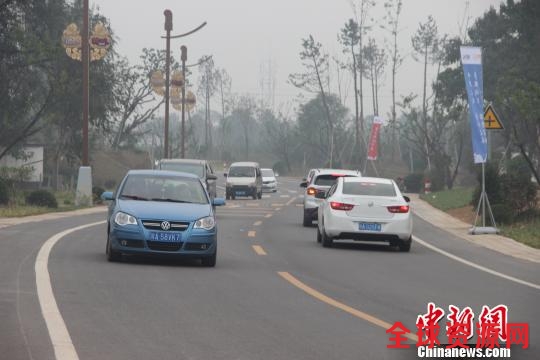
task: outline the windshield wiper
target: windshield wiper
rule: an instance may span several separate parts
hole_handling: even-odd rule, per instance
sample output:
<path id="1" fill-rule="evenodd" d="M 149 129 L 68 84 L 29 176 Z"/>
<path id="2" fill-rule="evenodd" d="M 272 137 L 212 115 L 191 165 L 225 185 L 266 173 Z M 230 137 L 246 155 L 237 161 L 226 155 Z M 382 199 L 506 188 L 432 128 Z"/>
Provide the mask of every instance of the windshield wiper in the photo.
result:
<path id="1" fill-rule="evenodd" d="M 134 200 L 139 200 L 148 201 L 148 199 L 146 198 L 135 195 L 131 195 L 123 194 L 122 193 L 121 198 L 126 198 Z"/>
<path id="2" fill-rule="evenodd" d="M 155 201 L 169 202 L 180 203 L 194 203 L 190 201 L 181 200 L 166 198 L 165 199 L 161 198 L 153 198 L 150 200 Z"/>

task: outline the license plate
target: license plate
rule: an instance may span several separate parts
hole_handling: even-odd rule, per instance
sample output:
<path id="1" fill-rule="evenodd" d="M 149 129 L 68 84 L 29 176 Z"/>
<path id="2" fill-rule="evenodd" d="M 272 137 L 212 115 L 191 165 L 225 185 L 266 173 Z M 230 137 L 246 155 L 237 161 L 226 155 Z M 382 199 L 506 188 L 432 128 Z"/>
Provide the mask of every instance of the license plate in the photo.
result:
<path id="1" fill-rule="evenodd" d="M 168 232 L 150 232 L 149 236 L 149 240 L 153 241 L 168 242 L 180 242 L 182 238 L 182 234 L 180 233 Z"/>
<path id="2" fill-rule="evenodd" d="M 359 223 L 359 230 L 373 231 L 380 232 L 381 230 L 381 224 L 377 223 Z"/>
<path id="3" fill-rule="evenodd" d="M 236 191 L 236 195 L 244 195 L 247 193 L 244 191 Z"/>

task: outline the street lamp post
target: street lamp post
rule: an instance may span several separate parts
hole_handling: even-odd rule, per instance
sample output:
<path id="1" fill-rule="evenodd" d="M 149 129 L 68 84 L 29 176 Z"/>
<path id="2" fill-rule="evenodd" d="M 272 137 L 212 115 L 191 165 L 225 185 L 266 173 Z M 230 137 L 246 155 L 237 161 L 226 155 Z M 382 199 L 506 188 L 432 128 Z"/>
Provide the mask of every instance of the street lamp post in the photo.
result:
<path id="1" fill-rule="evenodd" d="M 184 37 L 189 35 L 199 30 L 206 25 L 206 22 L 203 23 L 196 28 L 186 33 L 178 35 L 171 36 L 170 32 L 172 31 L 172 14 L 171 10 L 167 9 L 164 11 L 165 19 L 165 24 L 166 36 L 162 37 L 166 39 L 166 45 L 165 78 L 165 113 L 164 156 L 166 158 L 168 158 L 169 152 L 168 140 L 169 126 L 169 95 L 170 97 L 169 88 L 170 60 L 170 39 Z M 182 150 L 183 152 L 183 145 Z"/>
<path id="2" fill-rule="evenodd" d="M 181 158 L 185 158 L 185 121 L 186 91 L 187 82 L 185 81 L 186 77 L 186 70 L 187 50 L 187 46 L 181 45 L 181 50 L 182 73 L 184 80 L 184 85 L 182 88 L 182 99 L 181 122 Z"/>
<path id="3" fill-rule="evenodd" d="M 89 62 L 101 59 L 105 56 L 111 43 L 109 33 L 102 23 L 98 22 L 95 26 L 91 38 L 89 35 L 89 0 L 83 0 L 83 14 L 82 37 L 75 23 L 69 24 L 63 32 L 62 40 L 62 44 L 66 50 L 67 55 L 74 59 L 82 62 L 82 165 L 79 169 L 75 205 L 92 204 L 92 184 L 91 169 L 89 165 L 89 141 L 88 137 L 89 127 Z"/>

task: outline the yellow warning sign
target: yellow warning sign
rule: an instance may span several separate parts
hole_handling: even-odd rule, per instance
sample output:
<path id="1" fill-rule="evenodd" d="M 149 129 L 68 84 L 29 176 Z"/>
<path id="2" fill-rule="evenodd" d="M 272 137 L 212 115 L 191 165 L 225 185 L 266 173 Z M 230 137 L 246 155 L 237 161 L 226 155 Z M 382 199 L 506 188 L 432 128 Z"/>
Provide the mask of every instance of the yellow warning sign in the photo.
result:
<path id="1" fill-rule="evenodd" d="M 486 108 L 484 115 L 484 126 L 486 130 L 499 130 L 504 129 L 504 127 L 498 116 L 494 110 L 491 104 L 489 104 Z"/>

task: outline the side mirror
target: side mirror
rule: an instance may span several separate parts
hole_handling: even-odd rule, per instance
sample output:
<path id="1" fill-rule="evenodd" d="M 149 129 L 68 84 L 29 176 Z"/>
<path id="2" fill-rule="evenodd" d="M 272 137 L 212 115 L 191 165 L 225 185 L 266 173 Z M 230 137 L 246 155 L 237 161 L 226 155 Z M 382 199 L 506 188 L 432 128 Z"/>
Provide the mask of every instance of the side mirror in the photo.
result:
<path id="1" fill-rule="evenodd" d="M 223 174 L 226 179 L 228 175 L 227 173 L 226 173 Z"/>
<path id="2" fill-rule="evenodd" d="M 406 202 L 409 203 L 411 201 L 410 197 L 404 195 L 403 197 Z"/>
<path id="3" fill-rule="evenodd" d="M 208 174 L 207 176 L 207 180 L 217 180 L 217 176 L 213 174 Z"/>
<path id="4" fill-rule="evenodd" d="M 275 175 L 274 173 L 275 177 L 279 177 L 279 173 L 275 173 Z"/>
<path id="5" fill-rule="evenodd" d="M 214 198 L 212 201 L 212 205 L 215 206 L 221 206 L 225 205 L 225 199 L 223 198 Z"/>
<path id="6" fill-rule="evenodd" d="M 326 197 L 326 192 L 324 191 L 317 191 L 315 194 L 315 198 L 320 199 L 325 199 Z"/>
<path id="7" fill-rule="evenodd" d="M 305 188 L 306 188 L 308 184 L 306 183 L 308 182 L 305 181 L 301 182 L 299 186 Z"/>
<path id="8" fill-rule="evenodd" d="M 114 200 L 114 197 L 113 192 L 109 191 L 108 191 L 101 193 L 101 199 L 104 200 Z"/>

